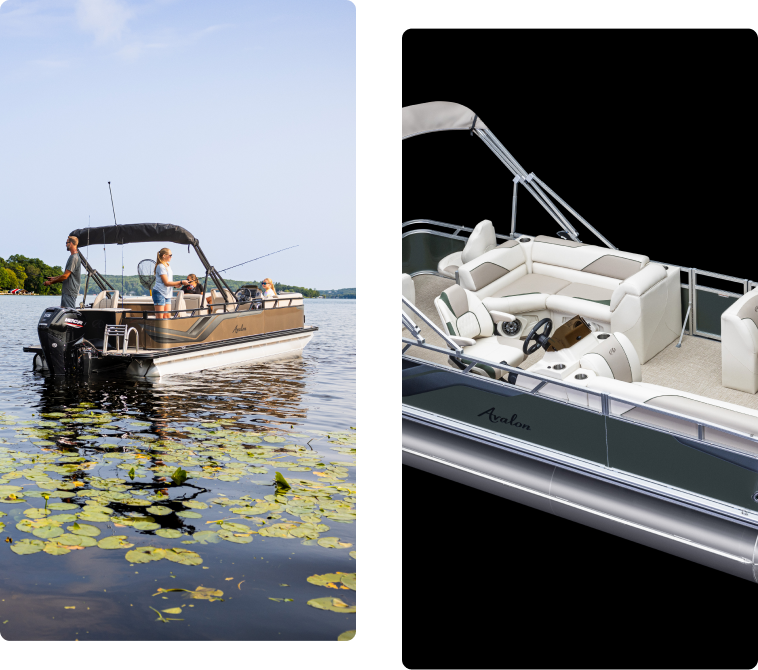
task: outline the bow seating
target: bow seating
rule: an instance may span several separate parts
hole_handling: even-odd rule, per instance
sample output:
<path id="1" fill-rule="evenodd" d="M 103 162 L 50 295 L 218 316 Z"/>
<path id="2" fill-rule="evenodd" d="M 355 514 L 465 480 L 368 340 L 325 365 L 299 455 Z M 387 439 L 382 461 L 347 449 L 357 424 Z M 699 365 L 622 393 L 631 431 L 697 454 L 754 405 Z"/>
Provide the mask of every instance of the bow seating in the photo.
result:
<path id="1" fill-rule="evenodd" d="M 753 394 L 758 391 L 758 288 L 745 294 L 722 313 L 721 324 L 722 386 Z"/>
<path id="2" fill-rule="evenodd" d="M 437 271 L 441 275 L 453 279 L 457 270 L 460 266 L 473 260 L 485 253 L 497 247 L 497 241 L 493 223 L 489 220 L 482 220 L 474 229 L 469 237 L 463 250 L 449 255 L 439 261 Z"/>
<path id="3" fill-rule="evenodd" d="M 452 285 L 433 301 L 443 324 L 454 342 L 462 347 L 465 354 L 478 358 L 512 366 L 518 366 L 525 357 L 517 342 L 511 345 L 512 340 L 494 335 L 494 321 L 507 321 L 511 315 L 496 312 L 490 313 L 474 293 L 466 290 L 457 285 Z M 495 379 L 499 379 L 504 375 L 503 371 L 483 364 L 477 364 L 471 371 Z M 458 361 L 451 357 L 450 362 L 458 366 Z M 462 362 L 466 365 L 472 363 L 463 358 Z"/>
<path id="4" fill-rule="evenodd" d="M 679 268 L 650 263 L 648 257 L 607 248 L 544 236 L 533 238 L 522 237 L 507 242 L 458 267 L 458 284 L 478 297 L 487 309 L 518 315 L 523 326 L 518 334 L 523 335 L 531 324 L 545 317 L 551 317 L 557 326 L 575 315 L 581 315 L 597 330 L 626 334 L 643 364 L 678 337 L 682 325 Z"/>

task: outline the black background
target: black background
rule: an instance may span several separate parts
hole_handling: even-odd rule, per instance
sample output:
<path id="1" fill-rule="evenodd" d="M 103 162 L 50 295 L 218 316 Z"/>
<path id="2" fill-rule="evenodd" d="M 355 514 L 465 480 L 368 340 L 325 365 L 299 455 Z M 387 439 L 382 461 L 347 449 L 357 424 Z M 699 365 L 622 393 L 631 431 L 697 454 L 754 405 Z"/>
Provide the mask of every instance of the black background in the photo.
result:
<path id="1" fill-rule="evenodd" d="M 756 219 L 753 207 L 757 180 L 754 87 L 758 39 L 754 31 L 646 31 L 410 30 L 403 36 L 403 106 L 438 100 L 454 101 L 474 110 L 527 171 L 535 173 L 622 250 L 646 254 L 653 260 L 758 280 L 754 257 Z M 758 585 L 415 470 L 404 466 L 403 561 L 403 661 L 408 668 L 614 667 L 753 668 L 758 660 Z M 471 226 L 488 217 L 499 233 L 509 233 L 513 177 L 480 140 L 460 131 L 423 135 L 403 142 L 403 221 L 424 218 Z M 518 232 L 554 235 L 559 226 L 520 188 Z M 577 222 L 583 242 L 603 244 Z"/>

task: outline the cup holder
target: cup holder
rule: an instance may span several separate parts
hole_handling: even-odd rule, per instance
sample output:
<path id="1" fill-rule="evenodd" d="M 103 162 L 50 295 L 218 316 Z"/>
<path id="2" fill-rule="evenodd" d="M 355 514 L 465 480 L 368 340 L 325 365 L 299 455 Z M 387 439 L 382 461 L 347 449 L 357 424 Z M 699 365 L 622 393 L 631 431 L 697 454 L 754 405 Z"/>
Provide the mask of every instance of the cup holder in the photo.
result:
<path id="1" fill-rule="evenodd" d="M 531 241 L 531 238 L 526 237 L 523 237 L 519 238 L 519 241 L 523 243 L 527 243 Z"/>
<path id="2" fill-rule="evenodd" d="M 586 374 L 582 373 L 575 375 L 574 379 L 581 380 L 587 379 L 588 376 Z"/>
<path id="3" fill-rule="evenodd" d="M 597 338 L 600 340 L 604 340 L 610 337 L 610 334 L 606 333 L 602 333 L 597 336 Z"/>
<path id="4" fill-rule="evenodd" d="M 553 366 L 555 370 L 562 370 L 566 368 L 565 364 L 557 364 Z"/>

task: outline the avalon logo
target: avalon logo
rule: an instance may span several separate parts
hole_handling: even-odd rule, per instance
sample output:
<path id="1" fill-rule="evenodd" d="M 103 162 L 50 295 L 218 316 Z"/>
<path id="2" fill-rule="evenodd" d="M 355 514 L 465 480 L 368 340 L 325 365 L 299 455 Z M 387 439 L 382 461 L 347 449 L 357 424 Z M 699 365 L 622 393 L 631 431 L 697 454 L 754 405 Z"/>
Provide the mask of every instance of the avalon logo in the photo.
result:
<path id="1" fill-rule="evenodd" d="M 491 423 L 502 423 L 527 430 L 531 430 L 530 425 L 517 421 L 517 414 L 513 414 L 510 418 L 505 417 L 501 417 L 495 414 L 495 408 L 493 407 L 478 415 L 479 418 L 487 414 Z"/>
<path id="2" fill-rule="evenodd" d="M 611 348 L 609 351 L 609 355 L 613 355 L 616 351 L 616 349 L 615 348 Z"/>
<path id="3" fill-rule="evenodd" d="M 238 325 L 237 327 L 236 325 L 232 332 L 235 333 L 243 332 L 247 330 L 246 329 L 244 325 Z"/>

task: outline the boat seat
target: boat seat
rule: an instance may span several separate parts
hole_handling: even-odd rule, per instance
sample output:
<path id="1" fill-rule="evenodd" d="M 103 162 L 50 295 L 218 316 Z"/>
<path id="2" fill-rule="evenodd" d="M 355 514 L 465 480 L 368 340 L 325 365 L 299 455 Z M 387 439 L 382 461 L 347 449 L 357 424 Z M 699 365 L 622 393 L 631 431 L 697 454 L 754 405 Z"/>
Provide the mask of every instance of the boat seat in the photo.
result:
<path id="1" fill-rule="evenodd" d="M 462 345 L 463 353 L 497 363 L 504 363 L 511 366 L 518 366 L 525 357 L 520 347 L 513 345 L 513 340 L 495 335 L 493 318 L 482 303 L 473 292 L 464 289 L 457 285 L 452 285 L 433 301 L 441 320 L 449 335 L 470 342 Z M 499 380 L 503 375 L 503 371 L 484 364 L 476 364 L 471 372 Z M 450 363 L 455 367 L 460 367 L 460 361 L 451 356 Z M 462 360 L 464 365 L 468 365 L 467 361 L 464 356 Z"/>
<path id="2" fill-rule="evenodd" d="M 493 224 L 490 220 L 484 220 L 477 224 L 467 240 L 463 250 L 450 254 L 439 261 L 437 271 L 440 275 L 454 279 L 456 272 L 461 265 L 471 261 L 497 246 L 497 240 Z"/>
<path id="3" fill-rule="evenodd" d="M 630 384 L 613 379 L 594 377 L 588 381 L 585 388 L 617 397 L 622 401 L 610 401 L 610 413 L 696 439 L 698 435 L 697 420 L 704 420 L 723 425 L 725 429 L 743 432 L 758 437 L 758 411 L 733 404 L 657 385 L 639 382 Z M 758 443 L 704 425 L 704 440 L 711 443 L 758 455 Z M 643 405 L 688 415 L 692 420 L 668 416 L 624 403 L 624 399 Z"/>
<path id="4" fill-rule="evenodd" d="M 118 307 L 119 299 L 119 290 L 105 290 L 107 291 L 102 291 L 98 294 L 93 302 L 93 309 L 97 309 L 114 308 Z"/>
<path id="5" fill-rule="evenodd" d="M 185 311 L 180 311 L 185 309 L 186 305 L 185 295 L 183 291 L 179 290 L 174 296 L 171 300 L 171 306 L 170 308 L 172 312 L 177 312 L 171 316 L 177 318 L 189 316 L 190 313 Z"/>
<path id="6" fill-rule="evenodd" d="M 741 297 L 722 313 L 721 324 L 722 386 L 752 394 L 758 392 L 758 287 Z"/>
<path id="7" fill-rule="evenodd" d="M 613 333 L 603 337 L 591 351 L 583 355 L 579 361 L 580 367 L 586 370 L 591 370 L 599 377 L 614 379 L 629 383 L 642 381 L 641 368 L 639 358 L 630 340 L 623 333 Z"/>
<path id="8" fill-rule="evenodd" d="M 648 257 L 607 248 L 543 236 L 534 238 L 522 237 L 504 244 L 459 267 L 457 281 L 464 289 L 475 292 L 488 310 L 528 315 L 527 322 L 550 316 L 556 327 L 575 315 L 580 315 L 589 321 L 593 330 L 624 333 L 632 343 L 643 364 L 679 337 L 682 322 L 679 268 L 650 263 Z"/>
<path id="9" fill-rule="evenodd" d="M 211 292 L 212 299 L 212 303 L 211 305 L 213 313 L 232 312 L 236 309 L 236 304 L 226 304 L 224 307 L 224 298 L 223 296 L 225 293 L 227 302 L 235 303 L 237 302 L 235 297 L 231 292 L 224 288 L 224 294 L 219 290 L 214 288 Z"/>
<path id="10" fill-rule="evenodd" d="M 199 294 L 184 293 L 183 296 L 187 309 L 193 311 L 200 309 L 203 296 Z M 190 316 L 192 312 L 190 312 L 185 315 Z"/>

